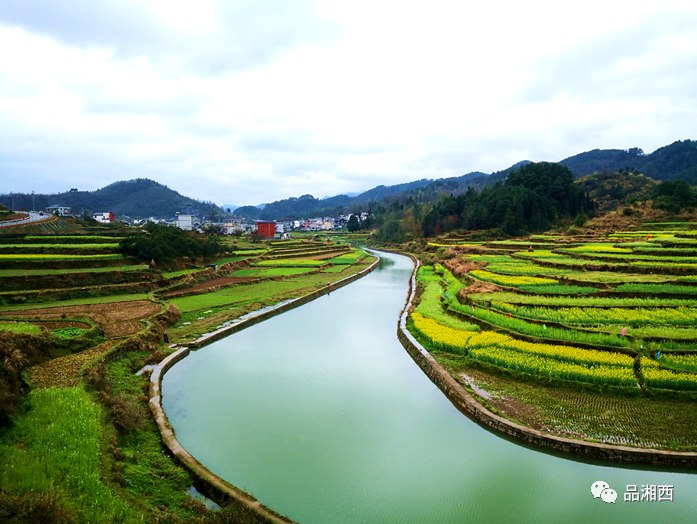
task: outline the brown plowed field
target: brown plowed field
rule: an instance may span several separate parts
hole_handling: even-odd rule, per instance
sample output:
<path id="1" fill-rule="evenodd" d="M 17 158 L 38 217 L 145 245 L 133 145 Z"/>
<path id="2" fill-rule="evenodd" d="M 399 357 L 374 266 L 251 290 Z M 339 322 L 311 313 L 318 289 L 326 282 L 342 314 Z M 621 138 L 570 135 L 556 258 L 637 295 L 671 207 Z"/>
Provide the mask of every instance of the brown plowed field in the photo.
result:
<path id="1" fill-rule="evenodd" d="M 102 327 L 106 336 L 110 338 L 135 334 L 141 329 L 138 320 L 153 316 L 161 311 L 160 305 L 145 300 L 135 301 L 58 307 L 35 309 L 12 312 L 12 316 L 19 318 L 51 319 L 87 315 Z"/>
<path id="2" fill-rule="evenodd" d="M 36 323 L 37 327 L 45 328 L 49 330 L 64 328 L 68 327 L 72 327 L 84 329 L 90 329 L 91 325 L 83 322 L 71 321 L 58 321 L 54 322 L 44 322 Z"/>
<path id="3" fill-rule="evenodd" d="M 59 358 L 53 359 L 28 369 L 28 373 L 36 388 L 61 387 L 76 387 L 78 384 L 78 378 L 80 370 L 85 363 L 92 358 L 108 351 L 118 341 L 108 341 L 89 350 Z"/>

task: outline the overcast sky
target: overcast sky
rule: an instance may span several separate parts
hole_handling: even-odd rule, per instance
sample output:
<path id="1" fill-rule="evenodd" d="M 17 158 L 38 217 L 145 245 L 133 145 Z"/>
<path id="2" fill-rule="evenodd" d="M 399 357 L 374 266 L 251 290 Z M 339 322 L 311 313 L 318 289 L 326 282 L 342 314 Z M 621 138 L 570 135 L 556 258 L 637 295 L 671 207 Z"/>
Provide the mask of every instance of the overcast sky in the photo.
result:
<path id="1" fill-rule="evenodd" d="M 491 173 L 524 159 L 557 161 L 585 150 L 640 147 L 647 153 L 676 140 L 697 138 L 697 1 L 570 1 L 458 1 L 446 2 L 211 0 L 0 0 L 0 192 L 61 192 L 73 187 L 91 191 L 118 180 L 148 177 L 191 197 L 223 204 L 256 204 L 309 193 L 321 197 L 421 179 L 457 176 L 473 171 Z"/>

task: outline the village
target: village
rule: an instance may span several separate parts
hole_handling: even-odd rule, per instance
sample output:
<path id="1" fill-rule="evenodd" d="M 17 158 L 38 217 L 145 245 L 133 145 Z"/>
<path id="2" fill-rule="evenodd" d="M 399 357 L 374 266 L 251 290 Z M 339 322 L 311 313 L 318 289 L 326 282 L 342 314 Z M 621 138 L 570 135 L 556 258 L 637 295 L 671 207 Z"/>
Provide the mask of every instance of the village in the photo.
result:
<path id="1" fill-rule="evenodd" d="M 189 207 L 182 212 L 169 219 L 160 219 L 153 217 L 142 219 L 132 219 L 126 215 L 116 216 L 112 211 L 96 212 L 86 214 L 80 210 L 74 210 L 70 207 L 56 204 L 48 207 L 42 213 L 55 216 L 81 218 L 90 217 L 98 223 L 105 224 L 116 222 L 121 222 L 133 226 L 140 226 L 150 222 L 178 228 L 185 231 L 198 231 L 204 233 L 211 233 L 236 236 L 249 235 L 257 235 L 264 238 L 291 239 L 292 231 L 323 231 L 344 230 L 353 214 L 340 214 L 338 218 L 328 217 L 321 217 L 293 220 L 253 220 L 242 218 L 229 214 L 223 218 L 216 216 L 206 216 L 197 209 Z M 359 215 L 355 215 L 359 224 L 367 220 L 369 213 L 364 212 Z"/>

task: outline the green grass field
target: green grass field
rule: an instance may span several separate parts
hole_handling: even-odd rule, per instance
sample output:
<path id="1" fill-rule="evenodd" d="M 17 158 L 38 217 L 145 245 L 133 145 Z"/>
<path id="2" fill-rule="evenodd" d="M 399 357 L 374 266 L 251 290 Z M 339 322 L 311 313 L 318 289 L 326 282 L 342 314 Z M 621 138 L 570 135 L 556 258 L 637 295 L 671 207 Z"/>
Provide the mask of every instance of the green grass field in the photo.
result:
<path id="1" fill-rule="evenodd" d="M 308 259 L 279 259 L 275 260 L 265 260 L 252 265 L 259 267 L 284 266 L 295 266 L 299 267 L 310 266 L 315 266 L 313 267 L 321 266 L 327 263 L 327 261 L 314 260 Z"/>
<path id="2" fill-rule="evenodd" d="M 26 333 L 33 335 L 40 335 L 42 332 L 40 328 L 36 325 L 24 322 L 0 322 L 0 332 Z"/>
<path id="3" fill-rule="evenodd" d="M 109 249 L 118 247 L 118 242 L 114 242 L 112 243 L 96 243 L 74 244 L 57 244 L 53 243 L 43 244 L 36 243 L 28 244 L 0 244 L 0 248 L 4 250 L 10 250 L 14 248 L 26 249 L 28 248 L 40 250 L 46 250 L 73 249 L 77 250 L 86 249 L 93 249 L 104 248 Z"/>
<path id="4" fill-rule="evenodd" d="M 129 506 L 112 492 L 110 488 L 102 482 L 100 473 L 101 439 L 101 411 L 90 399 L 84 389 L 48 389 L 32 391 L 28 398 L 28 415 L 18 420 L 17 424 L 0 438 L 0 487 L 13 495 L 19 504 L 44 506 L 52 522 L 67 522 L 78 515 L 81 522 L 107 523 L 118 522 L 136 522 L 136 516 Z"/>
<path id="5" fill-rule="evenodd" d="M 123 271 L 146 271 L 150 268 L 146 265 L 129 265 L 127 266 L 97 267 L 93 268 L 71 269 L 0 269 L 0 278 L 5 277 L 43 275 L 49 275 L 68 274 L 100 272 Z"/>
<path id="6" fill-rule="evenodd" d="M 275 268 L 262 268 L 246 269 L 235 271 L 231 276 L 238 277 L 261 277 L 259 278 L 278 276 L 285 276 L 305 273 L 317 269 L 313 267 L 306 268 L 304 267 L 298 267 L 294 268 L 290 267 L 277 267 Z"/>
<path id="7" fill-rule="evenodd" d="M 36 260 L 86 260 L 109 259 L 123 258 L 123 256 L 119 254 L 106 254 L 84 255 L 62 254 L 4 254 L 0 253 L 0 261 L 5 260 L 25 260 L 29 261 Z"/>
<path id="8" fill-rule="evenodd" d="M 162 275 L 163 277 L 168 279 L 183 275 L 188 274 L 194 273 L 202 270 L 202 268 L 190 268 L 192 269 L 187 269 L 169 272 L 163 272 Z"/>

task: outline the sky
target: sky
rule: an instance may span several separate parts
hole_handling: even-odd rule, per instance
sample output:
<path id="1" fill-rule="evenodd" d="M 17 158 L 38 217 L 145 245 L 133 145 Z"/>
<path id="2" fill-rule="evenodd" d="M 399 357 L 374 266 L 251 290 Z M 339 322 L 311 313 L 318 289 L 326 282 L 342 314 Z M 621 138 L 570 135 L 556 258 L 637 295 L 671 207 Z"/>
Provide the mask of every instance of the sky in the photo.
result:
<path id="1" fill-rule="evenodd" d="M 219 0 L 0 0 L 0 193 L 18 192 L 57 193 L 73 188 L 95 190 L 116 181 L 143 177 L 155 180 L 187 196 L 220 204 L 249 205 L 309 194 L 318 198 L 416 180 L 458 176 L 474 171 L 495 172 L 522 160 L 557 161 L 588 150 L 641 148 L 647 153 L 678 140 L 697 139 L 697 7 L 695 0 L 554 2 L 550 1 L 391 1 Z"/>

